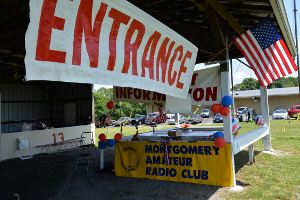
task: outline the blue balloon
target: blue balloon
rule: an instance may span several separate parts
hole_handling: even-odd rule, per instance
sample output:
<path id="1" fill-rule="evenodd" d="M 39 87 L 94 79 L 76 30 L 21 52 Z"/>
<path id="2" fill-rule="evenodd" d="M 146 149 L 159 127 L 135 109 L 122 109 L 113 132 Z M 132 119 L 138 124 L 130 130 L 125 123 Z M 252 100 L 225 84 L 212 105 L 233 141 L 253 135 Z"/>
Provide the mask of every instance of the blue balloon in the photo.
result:
<path id="1" fill-rule="evenodd" d="M 231 96 L 224 96 L 222 99 L 222 104 L 223 106 L 227 106 L 227 107 L 231 105 L 233 102 L 233 100 Z"/>
<path id="2" fill-rule="evenodd" d="M 111 147 L 115 145 L 115 140 L 113 139 L 109 139 L 107 142 L 108 146 Z"/>
<path id="3" fill-rule="evenodd" d="M 98 146 L 100 146 L 98 147 L 102 149 L 106 148 L 107 144 L 106 141 L 99 141 Z"/>
<path id="4" fill-rule="evenodd" d="M 213 134 L 213 135 L 216 140 L 219 136 L 220 137 L 224 138 L 224 134 L 221 132 L 219 131 Z"/>

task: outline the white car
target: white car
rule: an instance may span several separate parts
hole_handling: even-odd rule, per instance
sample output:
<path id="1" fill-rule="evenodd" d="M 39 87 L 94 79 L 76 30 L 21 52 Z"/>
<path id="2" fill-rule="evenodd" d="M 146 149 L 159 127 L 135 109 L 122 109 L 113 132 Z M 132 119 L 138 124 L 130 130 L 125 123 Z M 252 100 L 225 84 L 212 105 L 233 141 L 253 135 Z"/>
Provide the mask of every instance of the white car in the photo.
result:
<path id="1" fill-rule="evenodd" d="M 272 116 L 272 118 L 273 120 L 278 119 L 288 119 L 288 113 L 284 110 L 275 110 Z"/>
<path id="2" fill-rule="evenodd" d="M 212 115 L 209 109 L 203 109 L 200 115 L 202 117 L 207 117 L 208 118 L 212 116 Z"/>
<path id="3" fill-rule="evenodd" d="M 180 125 L 182 123 L 186 123 L 187 122 L 187 118 L 182 115 L 179 115 L 179 119 Z M 173 116 L 172 117 L 168 122 L 169 125 L 175 125 L 175 115 Z"/>

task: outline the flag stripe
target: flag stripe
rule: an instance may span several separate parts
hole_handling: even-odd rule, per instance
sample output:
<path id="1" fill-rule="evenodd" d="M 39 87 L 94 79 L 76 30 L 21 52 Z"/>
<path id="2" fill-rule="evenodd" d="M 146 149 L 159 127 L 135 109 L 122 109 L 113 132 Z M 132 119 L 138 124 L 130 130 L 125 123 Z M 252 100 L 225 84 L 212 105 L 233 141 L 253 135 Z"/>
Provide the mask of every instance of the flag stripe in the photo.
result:
<path id="1" fill-rule="evenodd" d="M 289 69 L 290 69 L 292 73 L 296 71 L 298 69 L 296 65 L 291 56 L 291 55 L 288 50 L 283 40 L 278 41 L 280 42 L 280 45 L 283 52 L 285 52 L 285 57 L 289 64 Z"/>
<path id="2" fill-rule="evenodd" d="M 251 62 L 253 62 L 250 55 L 248 53 L 240 39 L 241 38 L 237 38 L 234 42 L 239 49 L 242 53 L 246 59 L 247 61 L 250 65 L 252 69 L 256 75 L 259 81 L 263 88 L 264 87 L 266 86 L 266 82 L 260 77 L 262 77 L 260 71 L 256 69 L 256 65 Z"/>
<path id="3" fill-rule="evenodd" d="M 289 74 L 293 73 L 292 72 L 290 68 L 291 65 L 290 64 L 288 57 L 285 55 L 284 50 L 281 45 L 280 41 L 276 42 L 276 43 L 279 49 L 279 52 L 278 53 L 280 54 L 281 58 L 283 61 L 285 65 L 286 70 L 287 68 L 288 74 Z"/>
<path id="4" fill-rule="evenodd" d="M 262 73 L 263 77 L 269 85 L 271 82 L 270 83 L 271 78 L 265 69 L 261 61 L 261 60 L 258 55 L 254 48 L 255 46 L 252 40 L 250 39 L 249 41 L 248 38 L 247 39 L 246 35 L 248 31 L 250 32 L 250 31 L 249 29 L 245 34 L 241 36 L 244 39 L 247 44 L 247 49 L 248 47 L 250 51 L 251 49 L 252 57 L 255 61 Z"/>
<path id="5" fill-rule="evenodd" d="M 275 73 L 271 69 L 273 68 L 269 68 L 270 65 L 268 60 L 265 57 L 263 53 L 263 51 L 260 47 L 260 46 L 251 32 L 249 30 L 249 34 L 247 31 L 245 34 L 245 35 L 251 43 L 253 48 L 257 54 L 259 58 L 259 59 L 262 63 L 262 67 L 263 66 L 266 72 L 270 77 L 272 80 L 273 81 L 275 80 L 274 75 L 275 77 Z"/>
<path id="6" fill-rule="evenodd" d="M 286 68 L 287 64 L 283 56 L 277 43 L 279 42 L 277 42 L 273 44 L 276 50 L 277 56 L 281 64 L 282 69 L 284 70 L 286 75 L 290 74 L 287 70 Z"/>
<path id="7" fill-rule="evenodd" d="M 264 52 L 267 56 L 268 54 L 268 56 L 272 62 L 273 65 L 272 66 L 277 75 L 277 78 L 279 78 L 283 76 L 278 66 L 277 61 L 279 64 L 278 60 L 275 60 L 271 53 L 269 48 L 271 47 L 269 47 L 265 49 Z"/>
<path id="8" fill-rule="evenodd" d="M 268 47 L 268 49 L 273 56 L 272 56 L 275 61 L 276 62 L 279 69 L 282 75 L 282 76 L 286 76 L 286 74 L 282 67 L 280 66 L 282 66 L 276 54 L 276 51 L 274 46 L 272 43 L 272 45 Z"/>
<path id="9" fill-rule="evenodd" d="M 253 60 L 255 64 L 253 64 L 253 65 L 257 71 L 260 75 L 261 79 L 266 81 L 267 85 L 266 83 L 267 86 L 269 84 L 269 80 L 266 79 L 266 75 L 264 71 L 261 68 L 256 58 L 253 54 L 250 48 L 249 47 L 250 44 L 247 44 L 243 37 L 241 36 L 240 38 L 244 46 L 247 50 L 247 51 L 249 54 L 250 56 L 248 57 L 252 59 L 250 60 Z"/>

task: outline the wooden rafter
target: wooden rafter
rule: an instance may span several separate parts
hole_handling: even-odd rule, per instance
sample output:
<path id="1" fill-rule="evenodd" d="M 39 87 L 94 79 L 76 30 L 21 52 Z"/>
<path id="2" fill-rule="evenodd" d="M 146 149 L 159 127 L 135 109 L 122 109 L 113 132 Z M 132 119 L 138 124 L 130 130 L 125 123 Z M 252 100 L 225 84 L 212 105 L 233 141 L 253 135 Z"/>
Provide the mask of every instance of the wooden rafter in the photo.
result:
<path id="1" fill-rule="evenodd" d="M 21 13 L 29 11 L 29 6 L 28 1 L 27 3 L 23 5 L 19 8 L 12 12 L 7 13 L 0 15 L 0 21 L 2 21 L 10 18 Z"/>
<path id="2" fill-rule="evenodd" d="M 204 11 L 207 15 L 210 22 L 210 24 L 214 34 L 216 42 L 217 42 L 219 49 L 221 49 L 225 47 L 224 37 L 223 36 L 219 23 L 216 13 L 213 8 L 212 8 L 210 4 L 209 4 L 205 1 L 197 3 L 195 0 L 191 0 L 195 5 L 199 6 L 200 9 Z"/>
<path id="3" fill-rule="evenodd" d="M 241 26 L 236 20 L 222 3 L 221 4 L 219 0 L 207 0 L 207 1 L 220 16 L 228 21 L 230 26 L 240 35 L 244 33 L 245 31 Z M 196 2 L 196 6 L 197 5 L 199 4 L 195 1 L 197 0 L 191 0 Z M 201 10 L 200 4 L 199 7 Z"/>
<path id="4" fill-rule="evenodd" d="M 135 5 L 138 6 L 136 7 L 142 8 L 156 4 L 162 2 L 166 0 L 145 0 Z"/>

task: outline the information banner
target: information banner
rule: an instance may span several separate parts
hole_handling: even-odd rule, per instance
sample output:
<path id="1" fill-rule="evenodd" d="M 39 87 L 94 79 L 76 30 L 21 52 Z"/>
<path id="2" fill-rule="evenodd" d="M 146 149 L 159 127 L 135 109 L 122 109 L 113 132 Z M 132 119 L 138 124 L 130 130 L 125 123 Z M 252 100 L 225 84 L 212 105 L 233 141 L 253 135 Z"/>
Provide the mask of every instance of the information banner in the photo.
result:
<path id="1" fill-rule="evenodd" d="M 198 49 L 193 44 L 177 33 L 151 16 L 125 0 L 30 0 L 30 21 L 25 38 L 26 54 L 25 58 L 26 74 L 27 80 L 44 80 L 111 85 L 126 87 L 134 87 L 166 94 L 180 98 L 186 98 L 194 68 Z"/>
<path id="2" fill-rule="evenodd" d="M 226 187 L 232 187 L 233 178 L 231 152 L 231 148 L 230 144 L 226 144 L 226 146 L 220 149 L 215 146 L 214 142 L 198 142 L 194 143 L 188 142 L 172 142 L 168 145 L 170 165 L 165 165 L 164 158 L 164 150 L 161 146 L 161 142 L 116 142 L 115 147 L 115 175 L 120 176 L 155 179 L 182 182 L 186 182 L 211 185 Z"/>
<path id="3" fill-rule="evenodd" d="M 192 79 L 190 86 L 189 92 L 188 92 L 191 96 L 192 101 L 191 105 L 211 105 L 219 103 L 221 103 L 222 99 L 221 89 L 221 75 L 219 75 L 219 72 L 220 66 L 216 66 L 218 67 L 214 67 L 196 71 L 194 71 Z"/>

